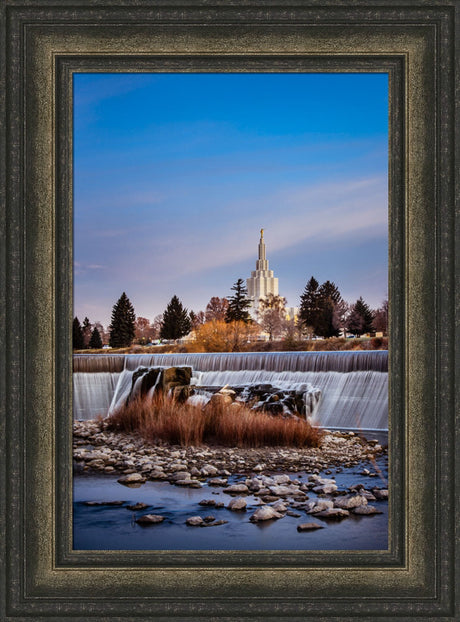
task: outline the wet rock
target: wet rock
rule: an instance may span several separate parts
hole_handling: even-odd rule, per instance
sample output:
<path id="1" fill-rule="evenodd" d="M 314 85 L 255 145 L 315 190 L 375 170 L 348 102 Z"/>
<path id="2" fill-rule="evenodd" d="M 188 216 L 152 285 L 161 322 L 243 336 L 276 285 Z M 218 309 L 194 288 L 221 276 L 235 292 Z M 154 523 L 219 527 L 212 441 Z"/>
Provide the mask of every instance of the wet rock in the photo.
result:
<path id="1" fill-rule="evenodd" d="M 298 486 L 289 486 L 278 485 L 274 486 L 270 486 L 269 489 L 272 494 L 279 497 L 285 497 L 293 495 L 300 492 Z"/>
<path id="2" fill-rule="evenodd" d="M 362 505 L 360 506 L 354 507 L 352 510 L 353 513 L 359 515 L 368 515 L 381 514 L 383 513 L 373 506 L 371 505 Z"/>
<path id="3" fill-rule="evenodd" d="M 164 480 L 168 478 L 168 476 L 162 471 L 153 471 L 148 476 L 150 480 Z"/>
<path id="4" fill-rule="evenodd" d="M 316 486 L 313 488 L 313 492 L 317 494 L 331 494 L 336 491 L 337 491 L 338 488 L 336 484 L 323 484 L 325 485 Z"/>
<path id="5" fill-rule="evenodd" d="M 200 472 L 202 476 L 206 477 L 215 475 L 218 473 L 218 469 L 212 465 L 207 464 L 202 467 Z"/>
<path id="6" fill-rule="evenodd" d="M 318 499 L 317 501 L 313 500 L 307 503 L 305 507 L 308 514 L 314 514 L 328 509 L 332 509 L 334 505 L 333 501 L 329 499 Z"/>
<path id="7" fill-rule="evenodd" d="M 363 495 L 348 495 L 336 497 L 334 501 L 334 505 L 336 508 L 349 509 L 361 506 L 367 505 L 367 498 Z"/>
<path id="8" fill-rule="evenodd" d="M 146 479 L 142 474 L 138 473 L 133 473 L 129 474 L 126 474 L 120 477 L 117 481 L 122 484 L 126 485 L 135 484 L 143 484 L 146 480 Z"/>
<path id="9" fill-rule="evenodd" d="M 293 510 L 288 510 L 286 513 L 286 515 L 291 517 L 298 518 L 301 516 L 301 515 L 296 512 L 292 511 Z"/>
<path id="10" fill-rule="evenodd" d="M 323 518 L 328 519 L 340 520 L 349 516 L 349 511 L 344 509 L 338 508 L 328 508 L 315 515 Z"/>
<path id="11" fill-rule="evenodd" d="M 285 505 L 287 504 L 280 500 L 276 502 L 270 507 L 272 507 L 278 512 L 283 513 L 287 511 L 288 509 L 288 505 Z"/>
<path id="12" fill-rule="evenodd" d="M 175 484 L 177 486 L 193 488 L 200 488 L 203 486 L 202 485 L 199 481 L 190 479 L 183 479 L 176 481 Z"/>
<path id="13" fill-rule="evenodd" d="M 278 519 L 284 516 L 271 507 L 269 506 L 263 506 L 258 508 L 250 518 L 250 520 L 254 522 L 263 521 L 274 519 Z"/>
<path id="14" fill-rule="evenodd" d="M 275 475 L 271 478 L 276 485 L 289 484 L 291 483 L 291 480 L 288 474 L 281 474 L 279 475 Z"/>
<path id="15" fill-rule="evenodd" d="M 224 489 L 223 492 L 229 494 L 235 494 L 248 493 L 249 491 L 248 487 L 244 484 L 234 484 Z"/>
<path id="16" fill-rule="evenodd" d="M 146 509 L 150 505 L 142 502 L 138 502 L 138 503 L 131 505 L 126 506 L 128 510 L 135 511 Z"/>
<path id="17" fill-rule="evenodd" d="M 203 524 L 203 518 L 200 516 L 194 516 L 186 519 L 186 524 L 190 526 L 199 526 Z"/>
<path id="18" fill-rule="evenodd" d="M 213 499 L 204 499 L 199 502 L 200 507 L 201 506 L 209 506 L 213 507 L 216 505 L 216 501 Z"/>
<path id="19" fill-rule="evenodd" d="M 228 509 L 234 511 L 246 511 L 246 508 L 247 504 L 246 500 L 241 497 L 236 497 L 231 500 L 227 506 Z"/>
<path id="20" fill-rule="evenodd" d="M 297 531 L 302 532 L 306 532 L 324 528 L 324 526 L 314 522 L 307 522 L 309 523 L 304 523 L 297 526 Z"/>
<path id="21" fill-rule="evenodd" d="M 209 527 L 223 525 L 228 523 L 228 521 L 224 520 L 219 520 L 209 523 L 204 523 L 199 526 L 204 527 Z"/>
<path id="22" fill-rule="evenodd" d="M 165 519 L 166 518 L 160 515 L 147 514 L 142 516 L 137 519 L 136 520 L 137 523 L 142 524 L 157 524 L 162 523 Z"/>
<path id="23" fill-rule="evenodd" d="M 385 489 L 373 488 L 372 491 L 373 494 L 377 500 L 387 500 L 388 498 L 388 489 Z"/>
<path id="24" fill-rule="evenodd" d="M 191 479 L 191 475 L 189 472 L 185 471 L 178 471 L 173 474 L 169 479 L 174 482 L 176 482 L 180 480 L 189 480 Z"/>
<path id="25" fill-rule="evenodd" d="M 188 469 L 187 465 L 182 463 L 173 463 L 171 464 L 170 464 L 168 469 L 170 472 L 174 472 L 187 471 Z"/>
<path id="26" fill-rule="evenodd" d="M 211 515 L 209 515 L 205 517 L 204 516 L 203 521 L 206 523 L 210 523 L 214 521 L 215 521 L 215 517 Z"/>
<path id="27" fill-rule="evenodd" d="M 217 478 L 213 478 L 208 481 L 208 485 L 211 486 L 221 487 L 226 486 L 228 482 L 227 479 Z"/>

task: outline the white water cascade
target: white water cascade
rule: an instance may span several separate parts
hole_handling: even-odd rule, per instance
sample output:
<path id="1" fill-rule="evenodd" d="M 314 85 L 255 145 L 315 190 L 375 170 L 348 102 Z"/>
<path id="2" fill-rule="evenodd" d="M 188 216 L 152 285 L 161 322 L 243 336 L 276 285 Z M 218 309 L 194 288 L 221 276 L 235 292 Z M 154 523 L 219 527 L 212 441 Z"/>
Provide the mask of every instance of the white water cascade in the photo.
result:
<path id="1" fill-rule="evenodd" d="M 133 371 L 139 367 L 189 366 L 193 368 L 192 384 L 204 386 L 237 386 L 264 383 L 287 389 L 306 383 L 321 389 L 322 397 L 316 417 L 322 427 L 347 429 L 388 430 L 388 351 L 341 351 L 335 352 L 237 353 L 113 355 L 74 355 L 74 419 L 90 419 L 99 414 L 106 415 L 111 404 L 116 402 L 130 386 Z"/>

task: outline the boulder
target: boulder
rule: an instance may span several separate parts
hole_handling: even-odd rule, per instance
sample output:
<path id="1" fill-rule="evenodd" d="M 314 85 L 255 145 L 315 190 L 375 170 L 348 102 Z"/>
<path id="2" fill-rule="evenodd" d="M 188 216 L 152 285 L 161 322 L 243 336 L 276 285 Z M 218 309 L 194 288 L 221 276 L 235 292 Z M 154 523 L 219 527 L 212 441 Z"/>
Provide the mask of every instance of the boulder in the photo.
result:
<path id="1" fill-rule="evenodd" d="M 311 501 L 306 504 L 305 508 L 308 514 L 314 514 L 328 509 L 332 509 L 334 505 L 333 501 L 329 499 L 319 499 L 316 501 Z"/>
<path id="2" fill-rule="evenodd" d="M 150 506 L 146 503 L 140 502 L 137 503 L 132 505 L 125 506 L 128 507 L 126 508 L 132 511 L 136 511 L 145 509 Z"/>
<path id="3" fill-rule="evenodd" d="M 165 517 L 158 515 L 149 514 L 141 516 L 137 519 L 136 520 L 137 523 L 142 524 L 157 524 L 162 523 L 165 519 Z"/>
<path id="4" fill-rule="evenodd" d="M 361 506 L 367 505 L 367 498 L 363 495 L 356 494 L 358 495 L 348 495 L 336 497 L 334 501 L 334 505 L 336 508 L 349 509 Z"/>
<path id="5" fill-rule="evenodd" d="M 206 464 L 201 468 L 200 473 L 203 477 L 213 476 L 217 474 L 218 473 L 218 469 L 212 465 L 208 464 Z"/>
<path id="6" fill-rule="evenodd" d="M 249 491 L 248 487 L 244 484 L 233 484 L 223 490 L 224 493 L 231 494 L 237 494 L 246 493 L 246 495 Z"/>
<path id="7" fill-rule="evenodd" d="M 199 526 L 203 524 L 204 522 L 202 517 L 200 516 L 194 516 L 186 519 L 186 524 L 190 526 Z"/>
<path id="8" fill-rule="evenodd" d="M 245 499 L 241 497 L 236 497 L 231 500 L 227 506 L 228 509 L 234 511 L 246 511 L 246 509 L 247 503 Z"/>
<path id="9" fill-rule="evenodd" d="M 124 475 L 120 477 L 117 481 L 122 484 L 127 485 L 136 484 L 140 484 L 145 483 L 146 479 L 142 474 L 138 473 L 129 473 L 131 474 Z"/>
<path id="10" fill-rule="evenodd" d="M 385 489 L 373 488 L 372 491 L 373 494 L 377 500 L 387 500 L 388 498 L 388 489 Z"/>
<path id="11" fill-rule="evenodd" d="M 297 531 L 302 532 L 306 532 L 324 528 L 324 526 L 317 523 L 311 522 L 307 523 L 304 523 L 297 526 Z"/>
<path id="12" fill-rule="evenodd" d="M 354 507 L 352 510 L 353 513 L 359 515 L 368 515 L 381 514 L 383 513 L 373 506 L 371 505 L 362 505 L 360 506 Z"/>
<path id="13" fill-rule="evenodd" d="M 344 509 L 338 508 L 328 508 L 316 514 L 318 516 L 327 519 L 341 520 L 342 519 L 349 516 L 349 511 Z"/>
<path id="14" fill-rule="evenodd" d="M 283 515 L 275 510 L 273 507 L 267 506 L 263 506 L 258 508 L 250 518 L 250 520 L 254 522 L 270 520 L 275 519 L 279 519 L 283 517 Z"/>

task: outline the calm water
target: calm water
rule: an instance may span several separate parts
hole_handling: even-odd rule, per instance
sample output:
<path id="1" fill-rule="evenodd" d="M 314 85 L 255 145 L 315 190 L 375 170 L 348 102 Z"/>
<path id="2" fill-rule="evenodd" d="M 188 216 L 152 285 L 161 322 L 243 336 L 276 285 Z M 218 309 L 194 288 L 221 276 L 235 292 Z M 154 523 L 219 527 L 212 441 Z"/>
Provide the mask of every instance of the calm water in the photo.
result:
<path id="1" fill-rule="evenodd" d="M 339 522 L 327 521 L 313 515 L 307 515 L 302 509 L 290 508 L 302 516 L 298 518 L 287 516 L 278 520 L 253 524 L 248 519 L 259 504 L 258 497 L 247 496 L 248 511 L 242 513 L 197 505 L 201 499 L 214 499 L 228 504 L 232 497 L 218 488 L 205 486 L 201 489 L 185 489 L 162 482 L 147 482 L 138 488 L 129 488 L 118 483 L 116 475 L 77 474 L 74 479 L 74 549 L 81 550 L 386 550 L 388 546 L 388 503 L 384 501 L 369 502 L 384 513 L 367 517 L 353 515 Z M 377 477 L 371 478 L 360 475 L 363 465 L 337 472 L 332 468 L 332 474 L 321 473 L 321 477 L 335 477 L 339 490 L 361 482 L 368 489 L 376 486 L 384 488 L 385 484 Z M 228 520 L 228 524 L 212 527 L 190 527 L 185 524 L 186 518 L 196 515 L 204 517 L 212 515 L 218 520 Z M 162 524 L 143 526 L 136 524 L 134 519 L 142 515 L 151 513 L 164 515 L 166 519 Z M 297 524 L 312 521 L 325 525 L 323 529 L 298 534 Z M 108 501 L 123 500 L 124 506 L 85 506 L 84 501 Z M 138 502 L 148 503 L 150 507 L 134 513 L 125 507 Z M 377 462 L 384 478 L 388 478 L 387 457 L 382 457 Z M 308 473 L 290 474 L 291 480 L 296 477 L 302 481 L 307 481 Z M 229 477 L 229 483 L 245 480 L 243 476 Z M 309 499 L 314 499 L 316 494 L 309 492 Z"/>

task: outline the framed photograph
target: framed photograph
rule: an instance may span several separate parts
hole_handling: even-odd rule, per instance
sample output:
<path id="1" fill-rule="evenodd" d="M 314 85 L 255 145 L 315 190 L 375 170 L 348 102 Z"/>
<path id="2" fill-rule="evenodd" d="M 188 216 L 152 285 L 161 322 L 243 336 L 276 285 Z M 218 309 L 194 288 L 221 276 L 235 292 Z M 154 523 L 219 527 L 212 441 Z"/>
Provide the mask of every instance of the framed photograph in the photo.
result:
<path id="1" fill-rule="evenodd" d="M 2 7 L 2 62 L 4 137 L 1 157 L 6 210 L 3 231 L 5 258 L 1 270 L 4 347 L 2 351 L 3 466 L 2 551 L 5 593 L 1 606 L 2 619 L 166 619 L 301 619 L 405 618 L 454 620 L 458 614 L 454 574 L 455 512 L 455 320 L 454 207 L 455 195 L 455 72 L 456 2 L 417 2 L 405 7 L 370 3 L 239 3 L 204 6 L 199 2 L 155 4 L 148 2 L 50 4 L 7 0 Z M 94 546 L 101 532 L 86 542 L 75 532 L 72 423 L 77 401 L 72 364 L 74 293 L 80 285 L 72 263 L 81 261 L 78 201 L 99 171 L 90 158 L 110 166 L 111 151 L 91 140 L 81 149 L 81 96 L 96 98 L 102 79 L 121 88 L 155 78 L 162 93 L 172 92 L 171 82 L 183 80 L 168 105 L 187 111 L 197 77 L 206 82 L 210 118 L 217 80 L 240 79 L 232 88 L 241 101 L 256 80 L 264 80 L 258 91 L 275 101 L 276 80 L 302 100 L 308 96 L 301 79 L 340 76 L 350 80 L 371 75 L 386 79 L 388 119 L 388 293 L 389 307 L 388 394 L 389 436 L 387 538 L 361 546 L 297 546 L 289 539 L 277 546 L 217 546 L 218 539 L 201 546 L 115 545 L 117 525 L 105 544 Z M 255 233 L 259 263 L 247 286 L 254 298 L 260 280 L 256 270 L 267 270 L 263 221 Z M 277 102 L 283 118 L 300 128 L 302 106 L 289 108 L 292 97 Z M 102 222 L 93 222 L 108 232 L 117 226 L 117 208 L 112 194 Z M 158 138 L 159 160 L 173 139 L 172 126 L 165 126 L 165 143 Z M 364 129 L 367 105 L 373 107 L 370 88 L 360 97 Z M 217 219 L 219 212 L 204 204 L 196 208 L 196 215 Z M 102 125 L 111 137 L 109 107 L 101 106 Z M 125 127 L 132 137 L 132 120 L 120 118 L 112 127 Z M 343 100 L 343 115 L 358 114 Z M 302 167 L 300 151 L 290 162 Z M 253 106 L 264 114 L 263 98 Z M 302 480 L 290 483 L 304 493 Z M 153 122 L 161 117 L 161 109 L 155 108 Z M 175 213 L 171 203 L 163 220 Z M 352 177 L 344 162 L 343 176 Z M 316 535 L 295 533 L 298 539 Z M 201 125 L 199 139 L 207 138 Z M 195 103 L 202 111 L 207 102 Z"/>
<path id="2" fill-rule="evenodd" d="M 73 377 L 74 445 L 73 548 L 89 550 L 388 550 L 388 302 L 388 73 L 251 73 L 75 73 L 73 75 L 74 266 Z"/>

